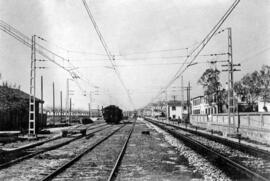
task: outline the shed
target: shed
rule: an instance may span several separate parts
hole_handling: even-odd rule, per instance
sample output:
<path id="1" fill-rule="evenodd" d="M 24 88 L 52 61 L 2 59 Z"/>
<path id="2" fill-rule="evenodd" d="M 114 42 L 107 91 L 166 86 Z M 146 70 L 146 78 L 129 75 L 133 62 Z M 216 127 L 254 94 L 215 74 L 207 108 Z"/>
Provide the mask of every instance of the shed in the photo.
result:
<path id="1" fill-rule="evenodd" d="M 181 120 L 183 119 L 183 115 L 186 114 L 187 114 L 187 108 L 186 103 L 182 103 L 181 101 L 169 101 L 167 104 L 167 116 L 169 120 L 169 118 L 174 119 L 181 119 Z"/>
<path id="2" fill-rule="evenodd" d="M 29 120 L 29 94 L 26 93 L 18 89 L 11 88 L 7 86 L 0 86 L 0 131 L 16 131 L 27 132 L 28 128 Z M 40 99 L 35 98 L 36 103 L 36 129 L 41 129 L 46 126 L 46 116 L 42 115 L 44 119 L 43 120 L 42 124 L 41 121 L 41 116 L 39 113 L 39 105 L 44 102 L 40 100 Z"/>

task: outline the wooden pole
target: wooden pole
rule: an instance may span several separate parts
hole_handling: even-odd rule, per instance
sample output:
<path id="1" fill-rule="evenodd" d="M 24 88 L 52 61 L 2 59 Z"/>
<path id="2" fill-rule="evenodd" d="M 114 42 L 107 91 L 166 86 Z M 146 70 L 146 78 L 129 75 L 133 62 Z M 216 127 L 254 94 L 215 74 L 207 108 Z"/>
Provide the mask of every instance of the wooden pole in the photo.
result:
<path id="1" fill-rule="evenodd" d="M 53 84 L 53 123 L 55 126 L 55 90 L 54 81 Z"/>
<path id="2" fill-rule="evenodd" d="M 41 121 L 41 124 L 43 124 L 43 76 L 41 76 L 41 102 L 42 100 L 41 105 L 41 119 L 40 117 Z"/>
<path id="3" fill-rule="evenodd" d="M 60 91 L 60 121 L 62 122 L 63 113 L 62 104 L 62 91 Z"/>

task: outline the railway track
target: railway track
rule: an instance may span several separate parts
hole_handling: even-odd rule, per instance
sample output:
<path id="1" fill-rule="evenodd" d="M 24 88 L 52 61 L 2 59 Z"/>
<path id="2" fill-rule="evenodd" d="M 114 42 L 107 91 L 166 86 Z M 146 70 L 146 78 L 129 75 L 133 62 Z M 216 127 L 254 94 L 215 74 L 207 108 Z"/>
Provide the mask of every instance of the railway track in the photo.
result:
<path id="1" fill-rule="evenodd" d="M 46 152 L 52 150 L 59 148 L 75 141 L 81 138 L 83 138 L 83 135 L 77 135 L 71 137 L 63 138 L 62 136 L 47 140 L 38 143 L 23 147 L 19 149 L 14 151 L 14 150 L 7 152 L 1 153 L 4 154 L 0 156 L 7 158 L 4 162 L 0 164 L 0 169 L 3 169 L 9 167 L 22 161 L 33 157 Z M 94 134 L 110 127 L 106 124 L 102 124 L 101 126 L 99 125 L 95 125 L 87 128 L 88 133 L 84 136 L 88 138 Z"/>
<path id="2" fill-rule="evenodd" d="M 98 139 L 107 135 L 114 131 L 120 127 L 120 125 L 113 125 L 108 129 L 97 132 L 91 136 L 91 139 L 84 137 L 64 146 L 43 153 L 35 156 L 33 158 L 27 159 L 17 164 L 10 166 L 9 168 L 0 170 L 0 180 L 17 180 L 21 181 L 28 180 L 41 180 L 45 176 L 54 171 L 61 166 L 73 159 L 77 156 L 83 152 L 91 145 L 95 143 Z"/>
<path id="3" fill-rule="evenodd" d="M 29 144 L 25 145 L 20 147 L 21 148 L 6 148 L 2 149 L 2 154 L 5 153 L 3 154 L 8 154 L 16 152 L 21 151 L 32 148 L 36 147 L 41 145 L 55 140 L 58 139 L 62 138 L 62 136 L 60 135 L 49 139 L 48 139 L 36 142 L 37 143 Z M 94 129 L 98 126 L 99 128 L 99 126 L 108 125 L 105 123 L 98 123 L 96 124 L 94 123 L 90 125 L 85 129 L 90 130 Z M 78 129 L 86 125 L 79 125 L 73 128 L 71 129 Z M 67 130 L 70 130 L 70 128 L 67 128 Z"/>
<path id="4" fill-rule="evenodd" d="M 268 159 L 270 158 L 270 152 L 265 150 L 260 149 L 258 148 L 243 144 L 240 142 L 231 141 L 231 140 L 224 138 L 212 135 L 198 131 L 196 129 L 194 130 L 186 128 L 171 124 L 157 121 L 159 122 L 159 123 L 176 128 L 176 129 L 180 129 L 184 131 L 189 132 L 196 135 L 204 137 L 210 140 L 218 142 L 243 152 L 256 156 Z"/>
<path id="5" fill-rule="evenodd" d="M 263 180 L 264 181 L 269 180 L 269 174 L 260 170 L 252 168 L 252 164 L 248 166 L 245 164 L 246 160 L 244 159 L 250 159 L 250 157 L 246 157 L 242 152 L 242 156 L 239 155 L 235 156 L 235 150 L 230 150 L 231 154 L 226 153 L 221 149 L 216 147 L 221 146 L 219 145 L 215 144 L 211 141 L 207 141 L 207 145 L 205 141 L 206 140 L 198 139 L 193 135 L 182 130 L 180 131 L 174 127 L 170 125 L 162 124 L 152 120 L 146 119 L 151 123 L 155 125 L 169 133 L 176 138 L 182 141 L 188 146 L 200 154 L 204 156 L 210 161 L 230 175 L 239 179 Z M 270 162 L 268 159 L 265 166 L 270 168 Z"/>
<path id="6" fill-rule="evenodd" d="M 133 125 L 128 135 L 128 137 L 125 142 L 121 150 L 121 151 L 118 156 L 115 164 L 112 170 L 108 179 L 106 180 L 111 181 L 115 180 L 115 179 L 117 175 L 118 170 L 126 150 L 128 142 L 129 142 L 131 136 L 134 129 L 134 128 L 136 121 L 134 121 Z"/>
<path id="7" fill-rule="evenodd" d="M 115 179 L 116 178 L 118 169 L 121 163 L 121 161 L 125 153 L 126 148 L 132 133 L 134 129 L 135 123 L 135 121 L 129 130 L 127 136 L 125 131 L 120 134 L 120 137 L 116 135 L 114 140 L 113 141 L 113 136 L 123 128 L 124 126 L 121 127 L 114 131 L 108 135 L 101 138 L 91 145 L 83 152 L 71 160 L 55 170 L 42 179 L 40 180 L 45 181 L 51 180 L 55 178 L 57 180 L 75 180 L 80 178 L 77 178 L 81 176 L 85 179 L 88 179 L 94 175 L 89 175 L 89 170 L 91 170 L 91 166 L 93 166 L 93 162 L 92 165 L 89 160 L 89 157 L 91 160 L 92 156 L 91 155 L 87 155 L 92 151 L 98 149 L 97 147 L 103 143 L 103 145 L 109 145 L 113 144 L 115 146 L 113 147 L 118 147 L 116 150 L 118 150 L 119 152 L 119 146 L 122 144 L 121 149 L 112 168 L 108 177 L 108 173 L 107 175 L 108 169 L 103 165 L 95 165 L 98 167 L 105 167 L 107 171 L 105 175 L 101 173 L 98 177 L 105 176 L 102 178 L 103 179 L 99 178 L 101 180 L 105 180 L 111 181 Z M 120 138 L 123 137 L 125 140 L 123 145 Z M 105 162 L 101 164 L 103 164 L 107 162 L 102 159 Z M 78 172 L 80 172 L 79 176 L 78 177 Z M 110 147 L 108 148 L 112 149 L 114 148 Z M 111 161 L 106 161 L 108 162 L 107 164 Z M 111 144 L 109 142 L 110 140 Z M 109 166 L 111 166 L 110 163 Z M 119 142 L 120 139 L 120 144 Z"/>

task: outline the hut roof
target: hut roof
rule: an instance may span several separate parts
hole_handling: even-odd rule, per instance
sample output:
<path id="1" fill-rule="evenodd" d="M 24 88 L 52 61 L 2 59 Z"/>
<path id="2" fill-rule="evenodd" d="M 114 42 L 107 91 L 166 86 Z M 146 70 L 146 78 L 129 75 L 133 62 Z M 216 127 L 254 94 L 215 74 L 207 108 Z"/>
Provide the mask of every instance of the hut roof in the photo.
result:
<path id="1" fill-rule="evenodd" d="M 175 100 L 170 100 L 170 102 L 169 100 L 167 104 L 170 106 L 181 106 L 186 104 L 186 102 L 181 103 L 183 102 L 181 101 L 176 100 L 174 101 Z"/>
<path id="2" fill-rule="evenodd" d="M 9 108 L 14 109 L 19 108 L 23 106 L 25 106 L 26 102 L 27 104 L 29 100 L 29 94 L 26 93 L 18 89 L 14 89 L 7 86 L 0 86 L 0 110 L 4 110 Z M 36 101 L 40 103 L 42 102 L 41 100 L 36 98 Z"/>

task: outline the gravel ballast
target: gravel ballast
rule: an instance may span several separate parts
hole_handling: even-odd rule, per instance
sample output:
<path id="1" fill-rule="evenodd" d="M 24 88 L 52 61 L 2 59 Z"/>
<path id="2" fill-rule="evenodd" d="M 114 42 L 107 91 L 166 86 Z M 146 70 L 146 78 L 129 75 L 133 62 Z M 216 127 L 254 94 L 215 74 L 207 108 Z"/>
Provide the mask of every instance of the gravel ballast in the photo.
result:
<path id="1" fill-rule="evenodd" d="M 183 156 L 183 157 L 187 158 L 189 164 L 194 167 L 195 171 L 203 175 L 204 180 L 220 180 L 225 181 L 231 180 L 225 173 L 213 165 L 208 161 L 200 155 L 188 147 L 186 146 L 180 141 L 172 136 L 168 133 L 156 126 L 148 122 L 145 122 L 148 127 L 154 129 L 158 132 L 164 135 L 165 140 L 176 149 L 178 150 L 179 155 Z"/>

